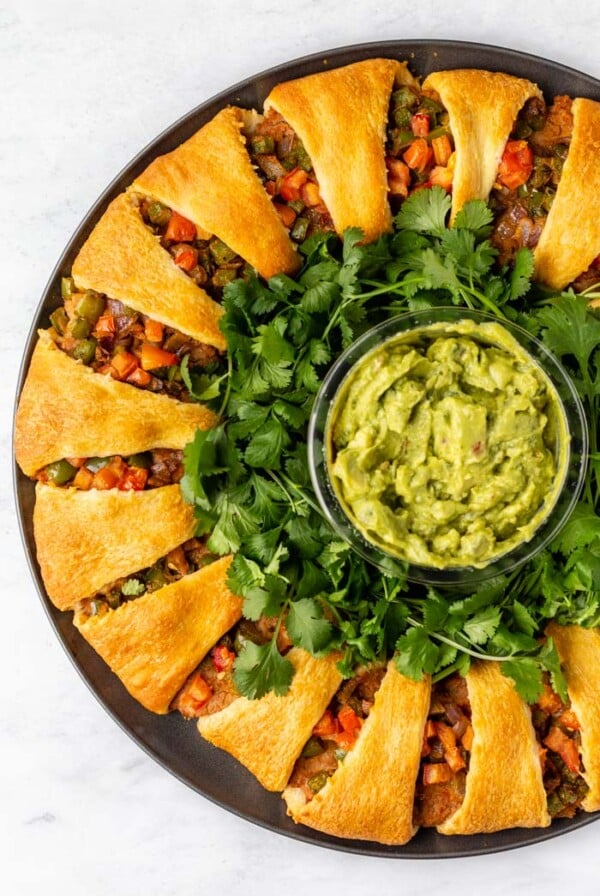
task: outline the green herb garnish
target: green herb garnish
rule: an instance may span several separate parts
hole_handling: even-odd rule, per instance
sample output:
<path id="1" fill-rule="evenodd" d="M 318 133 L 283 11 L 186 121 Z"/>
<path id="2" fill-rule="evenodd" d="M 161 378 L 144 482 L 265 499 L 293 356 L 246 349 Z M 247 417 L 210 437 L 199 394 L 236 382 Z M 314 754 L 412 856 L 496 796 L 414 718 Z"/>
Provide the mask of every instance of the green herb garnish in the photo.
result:
<path id="1" fill-rule="evenodd" d="M 252 274 L 225 287 L 222 326 L 229 348 L 229 376 L 199 383 L 189 391 L 221 398 L 224 422 L 210 431 L 199 431 L 185 450 L 184 497 L 195 505 L 199 536 L 208 534 L 208 549 L 217 554 L 235 553 L 229 576 L 230 588 L 244 598 L 244 615 L 253 620 L 265 615 L 284 620 L 292 642 L 319 656 L 335 648 L 343 652 L 340 670 L 349 677 L 356 663 L 376 660 L 396 652 L 399 670 L 414 680 L 430 673 L 437 680 L 455 671 L 466 672 L 472 659 L 498 660 L 525 700 L 533 702 L 541 691 L 543 671 L 548 672 L 559 695 L 567 694 L 553 642 L 539 643 L 548 620 L 587 626 L 600 625 L 600 518 L 598 514 L 600 461 L 596 441 L 600 395 L 600 324 L 584 297 L 570 292 L 544 299 L 531 283 L 534 262 L 530 250 L 519 251 L 512 269 L 495 267 L 497 253 L 488 240 L 492 216 L 484 202 L 470 202 L 447 228 L 450 199 L 440 187 L 412 194 L 397 215 L 394 232 L 363 246 L 360 231 L 348 230 L 341 241 L 332 234 L 314 235 L 301 246 L 306 263 L 296 281 L 281 274 L 264 283 Z M 557 541 L 516 572 L 488 581 L 472 593 L 409 585 L 400 562 L 392 562 L 386 575 L 365 561 L 334 533 L 321 514 L 306 471 L 306 429 L 314 398 L 332 360 L 364 330 L 395 313 L 450 304 L 484 310 L 501 319 L 515 320 L 533 330 L 572 372 L 587 412 L 593 439 L 593 454 L 584 497 Z M 276 634 L 267 645 L 244 644 L 235 665 L 235 682 L 241 694 L 256 699 L 270 690 L 283 695 L 291 682 L 294 667 L 276 648 Z"/>

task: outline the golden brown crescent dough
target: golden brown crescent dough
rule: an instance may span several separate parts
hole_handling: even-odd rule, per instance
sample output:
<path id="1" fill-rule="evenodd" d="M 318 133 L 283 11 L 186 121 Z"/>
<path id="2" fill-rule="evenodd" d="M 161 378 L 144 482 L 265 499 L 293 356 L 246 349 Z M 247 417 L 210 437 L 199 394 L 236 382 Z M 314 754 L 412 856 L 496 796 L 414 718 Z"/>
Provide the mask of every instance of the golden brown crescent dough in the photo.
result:
<path id="1" fill-rule="evenodd" d="M 515 827 L 545 827 L 550 824 L 537 743 L 528 706 L 519 696 L 511 680 L 504 676 L 495 662 L 484 662 L 473 666 L 466 676 L 472 715 L 472 724 L 474 735 L 464 800 L 460 808 L 437 828 L 442 834 L 465 834 L 488 833 Z"/>
<path id="2" fill-rule="evenodd" d="M 88 597 L 117 578 L 129 575 L 151 565 L 170 551 L 193 536 L 195 525 L 192 507 L 183 502 L 178 484 L 143 491 L 97 490 L 82 491 L 75 488 L 64 488 L 37 483 L 33 521 L 38 561 L 48 596 L 59 609 L 70 609 L 77 600 Z"/>
<path id="3" fill-rule="evenodd" d="M 198 728 L 202 736 L 215 745 L 227 751 L 251 771 L 267 790 L 282 790 L 289 778 L 297 758 L 340 683 L 341 676 L 336 667 L 338 656 L 332 654 L 324 658 L 315 658 L 300 648 L 292 648 L 287 656 L 296 669 L 288 694 L 282 697 L 271 692 L 257 701 L 240 697 L 219 712 L 198 719 Z"/>
<path id="4" fill-rule="evenodd" d="M 600 193 L 600 103 L 587 99 L 575 99 L 572 105 L 573 129 L 571 144 L 562 172 L 556 194 L 535 252 L 535 278 L 556 289 L 562 289 L 588 268 L 600 252 L 600 216 L 598 212 L 598 197 Z"/>
<path id="5" fill-rule="evenodd" d="M 568 691 L 572 706 L 581 726 L 581 756 L 584 769 L 583 776 L 590 789 L 581 806 L 588 812 L 600 810 L 600 631 L 596 629 L 587 629 L 577 626 L 561 626 L 551 623 L 546 633 L 554 639 L 567 682 Z"/>
<path id="6" fill-rule="evenodd" d="M 292 275 L 300 266 L 300 258 L 290 238 L 251 163 L 241 131 L 244 121 L 244 112 L 234 107 L 224 109 L 189 139 L 169 154 L 159 157 L 134 181 L 133 189 L 145 195 L 152 196 L 219 238 L 267 278 L 282 272 Z"/>
<path id="7" fill-rule="evenodd" d="M 72 274 L 78 288 L 96 290 L 200 341 L 224 350 L 225 339 L 217 324 L 223 310 L 177 266 L 170 255 L 160 244 L 159 238 L 146 226 L 130 194 L 120 194 L 108 207 L 81 249 L 73 264 Z"/>
<path id="8" fill-rule="evenodd" d="M 167 396 L 136 388 L 95 372 L 58 349 L 47 331 L 39 331 L 39 339 L 34 350 L 15 418 L 15 452 L 17 461 L 25 474 L 32 476 L 45 465 L 65 457 L 109 456 L 115 454 L 128 455 L 154 448 L 182 449 L 192 439 L 197 429 L 209 429 L 216 421 L 215 415 L 203 405 L 181 402 Z"/>
<path id="9" fill-rule="evenodd" d="M 241 601 L 227 588 L 227 571 L 231 558 L 225 557 L 175 582 L 120 606 L 113 611 L 81 621 L 75 616 L 75 623 L 81 633 L 121 680 L 131 695 L 147 709 L 156 713 L 167 713 L 172 700 L 190 674 L 214 644 L 241 617 Z"/>
<path id="10" fill-rule="evenodd" d="M 538 87 L 532 82 L 505 74 L 480 70 L 460 70 L 432 72 L 423 83 L 423 90 L 432 89 L 437 92 L 449 115 L 449 124 L 453 136 L 456 153 L 452 195 L 452 219 L 467 201 L 474 199 L 486 200 L 495 181 L 500 160 L 519 111 L 529 97 L 542 95 Z"/>
<path id="11" fill-rule="evenodd" d="M 384 146 L 390 96 L 394 83 L 407 84 L 415 83 L 405 63 L 387 59 L 372 59 L 276 85 L 264 103 L 265 112 L 271 106 L 284 117 L 303 142 L 312 162 L 323 200 L 330 213 L 337 231 L 341 234 L 347 227 L 361 227 L 368 242 L 391 228 L 391 214 L 387 198 L 388 190 Z"/>
<path id="12" fill-rule="evenodd" d="M 392 659 L 356 743 L 321 790 L 307 804 L 296 788 L 288 788 L 283 794 L 288 806 L 288 811 L 295 821 L 337 837 L 371 840 L 387 844 L 402 845 L 412 837 L 416 829 L 413 823 L 413 804 L 425 723 L 429 706 L 430 681 L 415 682 L 400 675 Z"/>

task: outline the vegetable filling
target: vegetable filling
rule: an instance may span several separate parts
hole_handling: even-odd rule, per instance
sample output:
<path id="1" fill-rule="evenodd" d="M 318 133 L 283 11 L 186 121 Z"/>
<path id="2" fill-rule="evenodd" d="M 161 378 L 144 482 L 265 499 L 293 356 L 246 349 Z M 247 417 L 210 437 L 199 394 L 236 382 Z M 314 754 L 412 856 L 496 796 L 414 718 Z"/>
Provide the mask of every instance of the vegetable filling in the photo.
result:
<path id="1" fill-rule="evenodd" d="M 124 458 L 120 456 L 83 458 L 69 457 L 49 464 L 40 470 L 35 478 L 42 483 L 60 486 L 69 486 L 86 491 L 92 489 L 105 490 L 115 488 L 124 491 L 139 491 L 178 483 L 183 475 L 183 451 L 168 449 L 155 449 L 151 451 L 141 452 Z"/>
<path id="2" fill-rule="evenodd" d="M 338 691 L 313 731 L 294 767 L 288 786 L 301 790 L 308 803 L 324 786 L 356 742 L 363 724 L 369 714 L 385 673 L 385 666 L 379 664 L 361 668 L 354 677 L 346 681 Z"/>
<path id="3" fill-rule="evenodd" d="M 163 393 L 183 401 L 194 399 L 194 378 L 215 371 L 222 359 L 221 354 L 212 346 L 198 342 L 184 334 L 131 309 L 122 303 L 90 290 L 78 292 L 72 278 L 66 277 L 62 279 L 61 290 L 64 304 L 50 314 L 51 334 L 58 347 L 72 357 L 101 374 L 107 374 L 116 379 L 156 393 Z"/>
<path id="4" fill-rule="evenodd" d="M 547 674 L 544 677 L 544 689 L 538 700 L 532 707 L 532 720 L 540 748 L 544 785 L 547 795 L 548 811 L 552 818 L 559 817 L 572 818 L 578 810 L 589 789 L 582 775 L 582 765 L 580 757 L 581 736 L 579 722 L 568 700 L 565 704 L 550 685 Z"/>
<path id="5" fill-rule="evenodd" d="M 309 157 L 301 141 L 283 117 L 273 110 L 269 110 L 256 126 L 248 140 L 248 148 L 251 159 L 284 225 L 295 242 L 300 243 L 315 233 L 334 230 L 333 221 L 320 195 L 318 182 Z"/>
<path id="6" fill-rule="evenodd" d="M 414 819 L 416 826 L 433 827 L 441 824 L 460 807 L 464 798 L 467 772 L 473 740 L 473 729 L 471 723 L 471 711 L 466 681 L 462 676 L 455 674 L 434 685 L 429 713 L 425 727 L 421 757 L 421 767 L 416 789 Z"/>
<path id="7" fill-rule="evenodd" d="M 573 121 L 571 111 L 572 100 L 566 96 L 558 96 L 550 107 L 540 98 L 532 97 L 524 105 L 517 119 L 499 165 L 496 182 L 490 196 L 490 206 L 496 219 L 491 240 L 499 251 L 499 263 L 509 263 L 520 248 L 535 248 L 539 240 L 556 192 L 572 135 Z"/>
<path id="8" fill-rule="evenodd" d="M 422 92 L 411 86 L 403 86 L 392 94 L 388 123 L 386 151 L 389 196 L 393 212 L 397 211 L 403 200 L 416 190 L 437 185 L 451 192 L 455 159 L 453 139 L 449 126 L 447 113 L 437 94 L 433 91 Z"/>
<path id="9" fill-rule="evenodd" d="M 201 539 L 193 538 L 171 551 L 150 567 L 114 581 L 90 598 L 83 599 L 75 606 L 75 617 L 78 624 L 93 616 L 103 615 L 127 602 L 171 584 L 215 561 L 218 557 L 211 553 Z"/>

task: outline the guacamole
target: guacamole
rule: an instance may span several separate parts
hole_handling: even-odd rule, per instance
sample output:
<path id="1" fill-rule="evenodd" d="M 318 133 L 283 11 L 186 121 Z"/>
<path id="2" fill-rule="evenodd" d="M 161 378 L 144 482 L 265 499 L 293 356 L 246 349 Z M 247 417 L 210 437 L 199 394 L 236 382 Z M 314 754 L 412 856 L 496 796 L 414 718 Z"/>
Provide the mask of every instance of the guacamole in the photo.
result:
<path id="1" fill-rule="evenodd" d="M 530 539 L 555 504 L 566 473 L 569 437 L 564 411 L 557 392 L 543 370 L 507 330 L 495 322 L 478 323 L 467 318 L 456 323 L 438 323 L 394 336 L 371 351 L 350 370 L 334 401 L 328 423 L 329 474 L 335 492 L 347 516 L 367 540 L 410 563 L 439 569 L 469 566 L 479 568 Z"/>

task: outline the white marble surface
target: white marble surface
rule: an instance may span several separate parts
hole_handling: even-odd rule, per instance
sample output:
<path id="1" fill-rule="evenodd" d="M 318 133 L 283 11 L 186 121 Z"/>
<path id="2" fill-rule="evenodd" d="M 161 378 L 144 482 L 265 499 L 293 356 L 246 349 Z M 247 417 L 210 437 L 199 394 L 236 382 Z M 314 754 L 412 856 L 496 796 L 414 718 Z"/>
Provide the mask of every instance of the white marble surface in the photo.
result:
<path id="1" fill-rule="evenodd" d="M 285 893 L 366 892 L 432 893 L 485 891 L 490 896 L 508 893 L 553 896 L 575 886 L 578 894 L 598 893 L 598 824 L 543 844 L 505 854 L 440 863 L 364 858 L 317 849 L 259 829 L 207 802 L 153 763 L 107 716 L 75 673 L 46 620 L 30 577 L 19 540 L 11 489 L 11 417 L 16 378 L 25 339 L 40 293 L 62 248 L 88 207 L 121 167 L 154 136 L 193 106 L 237 81 L 277 63 L 309 53 L 366 40 L 431 37 L 481 41 L 547 56 L 600 77 L 597 48 L 600 12 L 585 0 L 530 0 L 525 4 L 471 0 L 401 4 L 354 0 L 304 0 L 296 4 L 262 0 L 150 0 L 118 3 L 58 0 L 0 2 L 0 92 L 2 108 L 0 135 L 0 244 L 2 255 L 4 326 L 0 328 L 2 476 L 0 496 L 0 578 L 3 602 L 0 648 L 1 711 L 0 716 L 0 883 L 3 893 L 100 896 L 143 893 L 182 896 L 204 892 Z"/>

